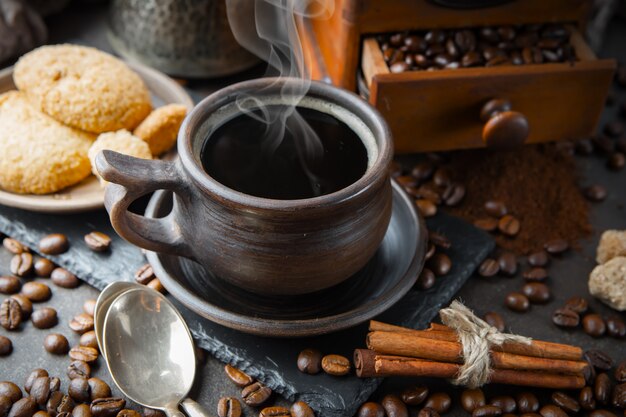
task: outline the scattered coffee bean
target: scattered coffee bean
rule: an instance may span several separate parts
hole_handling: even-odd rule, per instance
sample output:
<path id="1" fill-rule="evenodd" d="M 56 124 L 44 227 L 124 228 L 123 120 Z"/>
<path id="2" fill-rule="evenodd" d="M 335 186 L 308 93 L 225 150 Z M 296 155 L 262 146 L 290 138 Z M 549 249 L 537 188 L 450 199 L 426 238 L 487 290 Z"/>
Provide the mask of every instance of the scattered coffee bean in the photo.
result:
<path id="1" fill-rule="evenodd" d="M 38 258 L 34 264 L 34 270 L 35 274 L 39 277 L 45 278 L 49 278 L 52 272 L 56 267 L 54 263 L 49 260 L 45 258 Z"/>
<path id="2" fill-rule="evenodd" d="M 573 311 L 580 314 L 584 314 L 588 308 L 588 302 L 584 297 L 574 296 L 567 300 L 564 307 Z"/>
<path id="3" fill-rule="evenodd" d="M 594 386 L 594 396 L 597 402 L 598 403 L 604 405 L 608 404 L 610 398 L 611 388 L 611 382 L 607 373 L 601 373 L 597 375 Z"/>
<path id="4" fill-rule="evenodd" d="M 0 276 L 0 294 L 13 294 L 18 293 L 21 287 L 21 281 L 16 277 L 10 276 Z"/>
<path id="5" fill-rule="evenodd" d="M 91 400 L 93 401 L 97 399 L 103 398 L 107 398 L 111 396 L 111 390 L 108 384 L 102 380 L 96 377 L 88 378 L 88 383 L 90 388 Z"/>
<path id="6" fill-rule="evenodd" d="M 504 332 L 506 328 L 504 320 L 501 315 L 496 312 L 487 312 L 483 317 L 484 320 L 490 325 L 496 328 L 499 332 Z"/>
<path id="7" fill-rule="evenodd" d="M 626 382 L 626 360 L 623 360 L 616 368 L 614 374 L 616 381 L 621 382 Z"/>
<path id="8" fill-rule="evenodd" d="M 96 361 L 98 357 L 98 351 L 93 348 L 82 346 L 78 346 L 70 349 L 69 355 L 71 359 L 84 361 L 88 363 L 91 363 Z"/>
<path id="9" fill-rule="evenodd" d="M 424 405 L 425 407 L 430 408 L 436 411 L 440 414 L 446 413 L 450 408 L 452 404 L 451 397 L 447 393 L 441 392 L 437 392 L 439 393 L 434 393 L 429 396 Z"/>
<path id="10" fill-rule="evenodd" d="M 608 193 L 606 188 L 600 185 L 592 185 L 585 188 L 583 191 L 584 196 L 589 200 L 593 202 L 600 202 L 606 199 Z"/>
<path id="11" fill-rule="evenodd" d="M 90 387 L 87 378 L 75 378 L 70 381 L 68 389 L 68 394 L 77 402 L 87 403 L 91 401 L 91 396 Z"/>
<path id="12" fill-rule="evenodd" d="M 493 200 L 491 201 L 487 201 L 484 206 L 485 210 L 487 214 L 498 219 L 508 214 L 507 206 L 501 201 L 497 201 Z"/>
<path id="13" fill-rule="evenodd" d="M 92 250 L 98 252 L 103 252 L 108 250 L 110 246 L 111 242 L 111 238 L 107 235 L 103 233 L 97 231 L 93 231 L 86 235 L 84 237 L 85 244 Z"/>
<path id="14" fill-rule="evenodd" d="M 384 396 L 381 402 L 381 404 L 385 411 L 387 417 L 408 417 L 409 413 L 407 407 L 400 397 L 393 394 L 389 394 Z"/>
<path id="15" fill-rule="evenodd" d="M 0 357 L 7 356 L 11 354 L 13 350 L 13 347 L 12 342 L 8 337 L 0 335 Z M 1 412 L 0 415 L 2 414 Z"/>
<path id="16" fill-rule="evenodd" d="M 511 237 L 516 236 L 519 232 L 521 225 L 518 219 L 511 215 L 505 215 L 499 220 L 498 224 L 498 228 L 500 232 L 506 235 Z"/>
<path id="17" fill-rule="evenodd" d="M 481 264 L 478 269 L 478 274 L 483 277 L 492 277 L 498 274 L 500 270 L 499 264 L 497 260 L 490 258 L 486 258 Z"/>
<path id="18" fill-rule="evenodd" d="M 58 233 L 54 233 L 43 237 L 39 242 L 38 247 L 40 253 L 51 255 L 56 255 L 61 254 L 65 252 L 69 249 L 69 242 L 66 236 L 62 234 Z"/>
<path id="19" fill-rule="evenodd" d="M 39 282 L 26 282 L 22 287 L 21 294 L 33 302 L 41 302 L 46 301 L 50 299 L 52 295 L 50 288 L 46 284 Z"/>
<path id="20" fill-rule="evenodd" d="M 435 216 L 437 213 L 437 205 L 429 200 L 425 199 L 416 199 L 415 204 L 418 210 L 422 215 L 423 217 L 427 218 Z"/>
<path id="21" fill-rule="evenodd" d="M 469 413 L 473 413 L 476 408 L 486 405 L 486 401 L 484 393 L 481 389 L 477 388 L 478 389 L 465 389 L 461 394 L 461 405 L 464 410 Z"/>
<path id="22" fill-rule="evenodd" d="M 366 402 L 361 405 L 357 413 L 357 417 L 385 417 L 385 409 L 380 404 L 373 402 Z"/>
<path id="23" fill-rule="evenodd" d="M 610 154 L 607 161 L 607 167 L 612 170 L 617 171 L 623 169 L 626 164 L 626 157 L 623 153 L 619 152 L 615 152 L 611 154 Z"/>
<path id="24" fill-rule="evenodd" d="M 584 410 L 590 411 L 596 409 L 596 403 L 593 392 L 593 388 L 587 386 L 582 388 L 579 394 L 579 403 Z"/>
<path id="25" fill-rule="evenodd" d="M 35 401 L 30 397 L 24 397 L 14 402 L 9 412 L 7 417 L 32 417 L 37 410 L 37 405 Z"/>
<path id="26" fill-rule="evenodd" d="M 80 334 L 90 331 L 94 329 L 94 321 L 93 317 L 85 313 L 81 313 L 74 317 L 73 317 L 69 324 L 70 329 Z"/>
<path id="27" fill-rule="evenodd" d="M 79 341 L 79 345 L 84 346 L 91 347 L 95 349 L 99 349 L 98 345 L 95 331 L 91 330 L 86 332 L 81 335 Z"/>
<path id="28" fill-rule="evenodd" d="M 476 407 L 472 413 L 472 417 L 496 417 L 502 415 L 502 411 L 499 407 L 491 405 L 483 405 L 485 406 Z"/>
<path id="29" fill-rule="evenodd" d="M 165 289 L 161 282 L 158 278 L 156 278 L 152 280 L 146 285 L 147 287 L 159 292 L 160 293 L 165 294 Z"/>
<path id="30" fill-rule="evenodd" d="M 445 250 L 451 248 L 452 244 L 450 240 L 444 235 L 431 230 L 429 230 L 429 235 L 428 237 L 429 241 L 438 247 Z"/>
<path id="31" fill-rule="evenodd" d="M 227 364 L 224 369 L 228 378 L 237 386 L 242 388 L 248 386 L 254 382 L 253 378 L 248 375 L 242 371 L 232 366 Z"/>
<path id="32" fill-rule="evenodd" d="M 546 284 L 538 282 L 529 282 L 522 287 L 522 293 L 528 298 L 531 303 L 535 303 L 542 304 L 546 303 L 550 300 L 551 296 L 550 289 Z M 503 409 L 503 411 L 507 411 Z"/>
<path id="33" fill-rule="evenodd" d="M 302 401 L 297 401 L 292 405 L 290 409 L 291 417 L 315 417 L 314 413 L 310 406 L 306 403 Z"/>
<path id="34" fill-rule="evenodd" d="M 92 401 L 90 408 L 91 412 L 94 417 L 116 417 L 119 412 L 125 407 L 126 401 L 122 398 L 116 398 L 111 397 L 107 398 L 100 398 Z"/>
<path id="35" fill-rule="evenodd" d="M 417 415 L 417 417 L 438 417 L 441 415 L 431 408 L 426 407 L 419 411 L 419 412 Z"/>
<path id="36" fill-rule="evenodd" d="M 583 317 L 582 322 L 583 328 L 586 333 L 594 337 L 599 337 L 605 334 L 606 329 L 606 325 L 604 321 L 600 315 L 596 314 L 588 314 Z"/>
<path id="37" fill-rule="evenodd" d="M 21 253 L 13 256 L 10 262 L 10 272 L 14 275 L 21 277 L 27 277 L 32 273 L 33 269 L 33 258 L 31 254 L 26 252 Z"/>
<path id="38" fill-rule="evenodd" d="M 116 417 L 142 417 L 141 414 L 134 410 L 130 409 L 122 409 L 117 415 Z"/>
<path id="39" fill-rule="evenodd" d="M 350 371 L 351 366 L 349 360 L 345 357 L 340 355 L 330 354 L 332 355 L 327 355 L 322 358 L 322 369 L 328 374 L 336 376 L 340 376 L 347 375 Z"/>
<path id="40" fill-rule="evenodd" d="M 243 389 L 241 394 L 244 402 L 248 405 L 254 407 L 259 406 L 269 399 L 272 393 L 271 389 L 263 385 L 259 382 L 256 382 L 249 385 Z"/>
<path id="41" fill-rule="evenodd" d="M 616 414 L 613 413 L 607 410 L 601 409 L 597 409 L 599 410 L 595 410 L 589 413 L 589 417 L 617 417 Z"/>
<path id="42" fill-rule="evenodd" d="M 564 411 L 560 408 L 554 405 L 550 404 L 551 405 L 546 405 L 542 407 L 539 411 L 539 414 L 543 417 L 568 417 L 568 416 L 565 411 Z"/>
<path id="43" fill-rule="evenodd" d="M 92 417 L 92 416 L 89 404 L 79 404 L 74 407 L 74 408 L 71 415 L 73 417 Z"/>
<path id="44" fill-rule="evenodd" d="M 18 241 L 14 239 L 8 237 L 3 239 L 3 246 L 10 252 L 15 255 L 15 254 L 19 254 L 25 252 L 29 252 L 29 249 Z"/>
<path id="45" fill-rule="evenodd" d="M 580 321 L 580 317 L 578 313 L 567 308 L 558 309 L 553 313 L 552 318 L 553 323 L 560 327 L 570 328 L 577 327 Z"/>
<path id="46" fill-rule="evenodd" d="M 66 354 L 69 350 L 69 343 L 67 339 L 64 335 L 60 334 L 53 333 L 46 336 L 44 340 L 44 347 L 46 351 L 53 354 L 62 355 Z"/>
<path id="47" fill-rule="evenodd" d="M 12 403 L 16 402 L 22 398 L 22 392 L 20 388 L 14 383 L 9 381 L 0 381 L 0 396 L 4 396 L 9 398 Z"/>
<path id="48" fill-rule="evenodd" d="M 522 276 L 526 281 L 543 282 L 548 278 L 548 274 L 547 270 L 541 267 L 534 267 L 530 269 L 523 272 Z"/>
<path id="49" fill-rule="evenodd" d="M 163 411 L 155 409 L 148 408 L 144 407 L 143 412 L 144 417 L 166 417 L 165 413 Z"/>
<path id="50" fill-rule="evenodd" d="M 415 406 L 419 405 L 423 403 L 427 397 L 429 392 L 428 388 L 425 386 L 416 386 L 405 389 L 401 394 L 401 398 L 404 403 L 408 405 Z"/>
<path id="51" fill-rule="evenodd" d="M 417 288 L 423 290 L 427 290 L 433 287 L 436 282 L 436 278 L 434 273 L 428 268 L 424 268 L 421 272 L 417 279 L 416 284 Z"/>
<path id="52" fill-rule="evenodd" d="M 559 407 L 568 413 L 576 413 L 580 410 L 580 406 L 577 400 L 573 398 L 561 391 L 556 392 L 552 393 L 551 398 L 552 402 Z"/>
<path id="53" fill-rule="evenodd" d="M 461 184 L 457 183 L 451 183 L 444 191 L 442 197 L 446 205 L 452 207 L 457 206 L 463 199 L 465 197 L 466 191 L 465 187 Z"/>
<path id="54" fill-rule="evenodd" d="M 607 333 L 610 336 L 616 338 L 622 338 L 626 336 L 626 324 L 619 316 L 613 315 L 608 317 L 606 321 Z"/>
<path id="55" fill-rule="evenodd" d="M 503 413 L 515 413 L 517 406 L 516 402 L 514 398 L 510 396 L 496 396 L 490 400 L 489 404 L 500 408 Z"/>
<path id="56" fill-rule="evenodd" d="M 425 255 L 425 261 L 427 261 L 432 258 L 436 251 L 436 248 L 434 244 L 430 243 L 429 244 L 427 251 Z"/>
<path id="57" fill-rule="evenodd" d="M 36 379 L 40 377 L 48 377 L 49 375 L 47 371 L 43 369 L 39 368 L 38 368 L 31 371 L 26 380 L 24 386 L 25 392 L 30 393 L 33 384 Z"/>
<path id="58" fill-rule="evenodd" d="M 614 407 L 622 409 L 626 409 L 626 383 L 623 383 L 616 386 L 613 390 L 612 398 L 611 403 Z"/>
<path id="59" fill-rule="evenodd" d="M 428 268 L 437 276 L 443 276 L 449 273 L 452 266 L 452 262 L 448 255 L 441 253 L 435 253 L 432 258 L 428 262 Z"/>
<path id="60" fill-rule="evenodd" d="M 73 360 L 68 367 L 67 371 L 67 375 L 70 380 L 76 378 L 85 378 L 89 379 L 91 375 L 91 370 L 90 366 L 86 362 L 79 360 Z"/>
<path id="61" fill-rule="evenodd" d="M 52 271 L 51 275 L 51 279 L 54 284 L 60 287 L 70 289 L 78 287 L 80 284 L 80 280 L 73 274 L 67 270 L 61 267 L 57 267 Z"/>
<path id="62" fill-rule="evenodd" d="M 415 179 L 419 181 L 423 181 L 427 180 L 431 178 L 434 172 L 434 166 L 430 161 L 425 161 L 419 163 L 414 166 L 411 172 L 411 176 L 415 178 Z"/>
<path id="63" fill-rule="evenodd" d="M 58 322 L 57 312 L 54 308 L 48 307 L 44 307 L 34 311 L 31 316 L 31 321 L 36 328 L 41 329 L 48 329 L 54 327 Z"/>
<path id="64" fill-rule="evenodd" d="M 46 404 L 46 409 L 51 416 L 55 417 L 62 413 L 70 413 L 74 406 L 74 401 L 68 396 L 59 391 L 56 391 L 51 393 L 47 403 Z"/>
<path id="65" fill-rule="evenodd" d="M 322 353 L 316 349 L 309 348 L 305 349 L 299 353 L 297 361 L 297 366 L 300 371 L 307 374 L 316 374 L 321 371 L 321 367 Z"/>
<path id="66" fill-rule="evenodd" d="M 0 416 L 3 417 L 7 417 L 12 404 L 11 400 L 8 397 L 4 396 L 0 396 Z M 384 417 L 384 415 L 380 417 Z"/>
<path id="67" fill-rule="evenodd" d="M 46 376 L 35 378 L 30 391 L 30 395 L 40 407 L 45 407 L 48 399 L 51 392 L 50 387 L 50 378 Z"/>
<path id="68" fill-rule="evenodd" d="M 540 250 L 529 255 L 528 258 L 528 262 L 531 266 L 536 267 L 545 267 L 549 262 L 549 258 L 548 253 L 544 250 Z"/>
<path id="69" fill-rule="evenodd" d="M 235 398 L 231 397 L 221 397 L 218 403 L 217 410 L 218 417 L 240 417 L 242 413 L 241 405 L 239 401 Z"/>
<path id="70" fill-rule="evenodd" d="M 478 228 L 487 232 L 491 232 L 495 231 L 498 227 L 498 220 L 493 218 L 482 218 L 484 219 L 479 219 L 475 220 L 473 224 Z"/>
<path id="71" fill-rule="evenodd" d="M 499 255 L 497 259 L 501 274 L 508 276 L 514 276 L 517 272 L 518 266 L 517 257 L 511 252 L 504 252 Z"/>
<path id="72" fill-rule="evenodd" d="M 536 413 L 539 409 L 539 401 L 535 394 L 527 391 L 525 392 L 519 393 L 516 397 L 518 412 L 523 414 L 526 413 Z"/>
<path id="73" fill-rule="evenodd" d="M 529 300 L 524 294 L 518 293 L 513 292 L 508 294 L 505 299 L 505 304 L 510 310 L 518 312 L 524 312 L 528 310 L 530 306 Z"/>
<path id="74" fill-rule="evenodd" d="M 15 299 L 9 298 L 4 300 L 0 306 L 0 325 L 7 330 L 16 330 L 21 325 L 22 315 L 21 308 L 18 302 Z"/>
<path id="75" fill-rule="evenodd" d="M 14 299 L 20 306 L 22 314 L 22 320 L 24 321 L 29 318 L 33 311 L 33 306 L 31 301 L 22 294 L 13 294 L 10 298 Z"/>
<path id="76" fill-rule="evenodd" d="M 595 349 L 591 349 L 584 353 L 584 358 L 595 368 L 601 371 L 609 371 L 613 365 L 613 361 L 611 357 L 604 352 L 600 350 Z"/>
<path id="77" fill-rule="evenodd" d="M 554 255 L 555 254 L 560 254 L 566 251 L 569 247 L 569 245 L 567 241 L 563 239 L 555 239 L 550 241 L 549 241 L 544 244 L 544 249 L 549 253 Z"/>

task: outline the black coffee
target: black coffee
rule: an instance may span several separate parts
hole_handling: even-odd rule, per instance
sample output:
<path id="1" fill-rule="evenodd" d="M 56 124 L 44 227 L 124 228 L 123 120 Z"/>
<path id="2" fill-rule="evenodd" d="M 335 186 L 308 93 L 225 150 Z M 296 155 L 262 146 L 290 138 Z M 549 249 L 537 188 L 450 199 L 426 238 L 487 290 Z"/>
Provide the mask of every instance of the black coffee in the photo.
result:
<path id="1" fill-rule="evenodd" d="M 335 192 L 355 182 L 365 173 L 368 163 L 367 151 L 361 139 L 349 126 L 332 116 L 315 110 L 299 108 L 298 113 L 312 129 L 315 135 L 304 136 L 299 128 L 294 128 L 295 116 L 289 116 L 283 138 L 274 137 L 272 127 L 260 119 L 260 112 L 252 115 L 242 114 L 218 127 L 204 143 L 201 155 L 203 167 L 210 176 L 229 188 L 258 197 L 289 200 L 309 198 Z M 282 109 L 278 106 L 268 106 L 266 111 L 272 113 Z"/>

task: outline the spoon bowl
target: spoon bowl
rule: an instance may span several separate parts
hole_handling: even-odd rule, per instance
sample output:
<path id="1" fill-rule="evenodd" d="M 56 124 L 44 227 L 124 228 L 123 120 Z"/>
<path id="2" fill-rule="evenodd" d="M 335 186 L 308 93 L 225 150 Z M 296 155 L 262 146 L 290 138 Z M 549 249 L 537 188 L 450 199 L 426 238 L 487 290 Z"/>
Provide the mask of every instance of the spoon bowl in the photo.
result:
<path id="1" fill-rule="evenodd" d="M 102 291 L 96 301 L 94 309 L 94 328 L 96 335 L 97 344 L 101 347 L 102 354 L 106 360 L 106 357 L 103 348 L 103 335 L 104 321 L 109 308 L 117 296 L 132 288 L 137 288 L 141 287 L 140 284 L 131 282 L 117 281 L 106 286 Z"/>

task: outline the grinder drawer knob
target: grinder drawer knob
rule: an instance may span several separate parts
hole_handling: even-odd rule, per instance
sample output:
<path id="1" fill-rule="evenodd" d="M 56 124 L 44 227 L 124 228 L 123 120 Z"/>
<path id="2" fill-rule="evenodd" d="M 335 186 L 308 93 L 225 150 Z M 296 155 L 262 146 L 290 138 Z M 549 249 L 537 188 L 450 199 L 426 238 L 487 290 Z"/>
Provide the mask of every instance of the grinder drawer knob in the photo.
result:
<path id="1" fill-rule="evenodd" d="M 485 123 L 482 132 L 482 136 L 483 140 L 488 147 L 513 147 L 521 145 L 526 141 L 530 130 L 528 120 L 522 113 L 511 110 L 511 105 L 510 101 L 503 99 L 492 99 L 482 107 L 480 117 Z"/>

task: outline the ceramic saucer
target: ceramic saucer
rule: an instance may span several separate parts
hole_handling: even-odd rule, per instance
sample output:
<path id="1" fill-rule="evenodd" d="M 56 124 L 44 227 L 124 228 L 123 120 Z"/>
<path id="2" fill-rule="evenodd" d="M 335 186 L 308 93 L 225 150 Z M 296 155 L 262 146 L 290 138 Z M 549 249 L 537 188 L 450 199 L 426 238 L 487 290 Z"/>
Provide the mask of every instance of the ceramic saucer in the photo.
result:
<path id="1" fill-rule="evenodd" d="M 257 335 L 275 337 L 298 337 L 324 334 L 351 327 L 372 318 L 386 310 L 402 298 L 414 284 L 424 263 L 427 235 L 425 223 L 418 214 L 411 199 L 393 181 L 393 205 L 391 221 L 382 243 L 375 255 L 363 269 L 339 285 L 316 293 L 297 296 L 263 296 L 249 293 L 222 280 L 193 261 L 177 256 L 159 253 L 148 252 L 147 257 L 156 274 L 170 294 L 184 305 L 202 317 L 230 328 Z M 172 194 L 166 190 L 154 193 L 146 210 L 146 216 L 158 218 L 168 214 L 172 206 Z"/>

